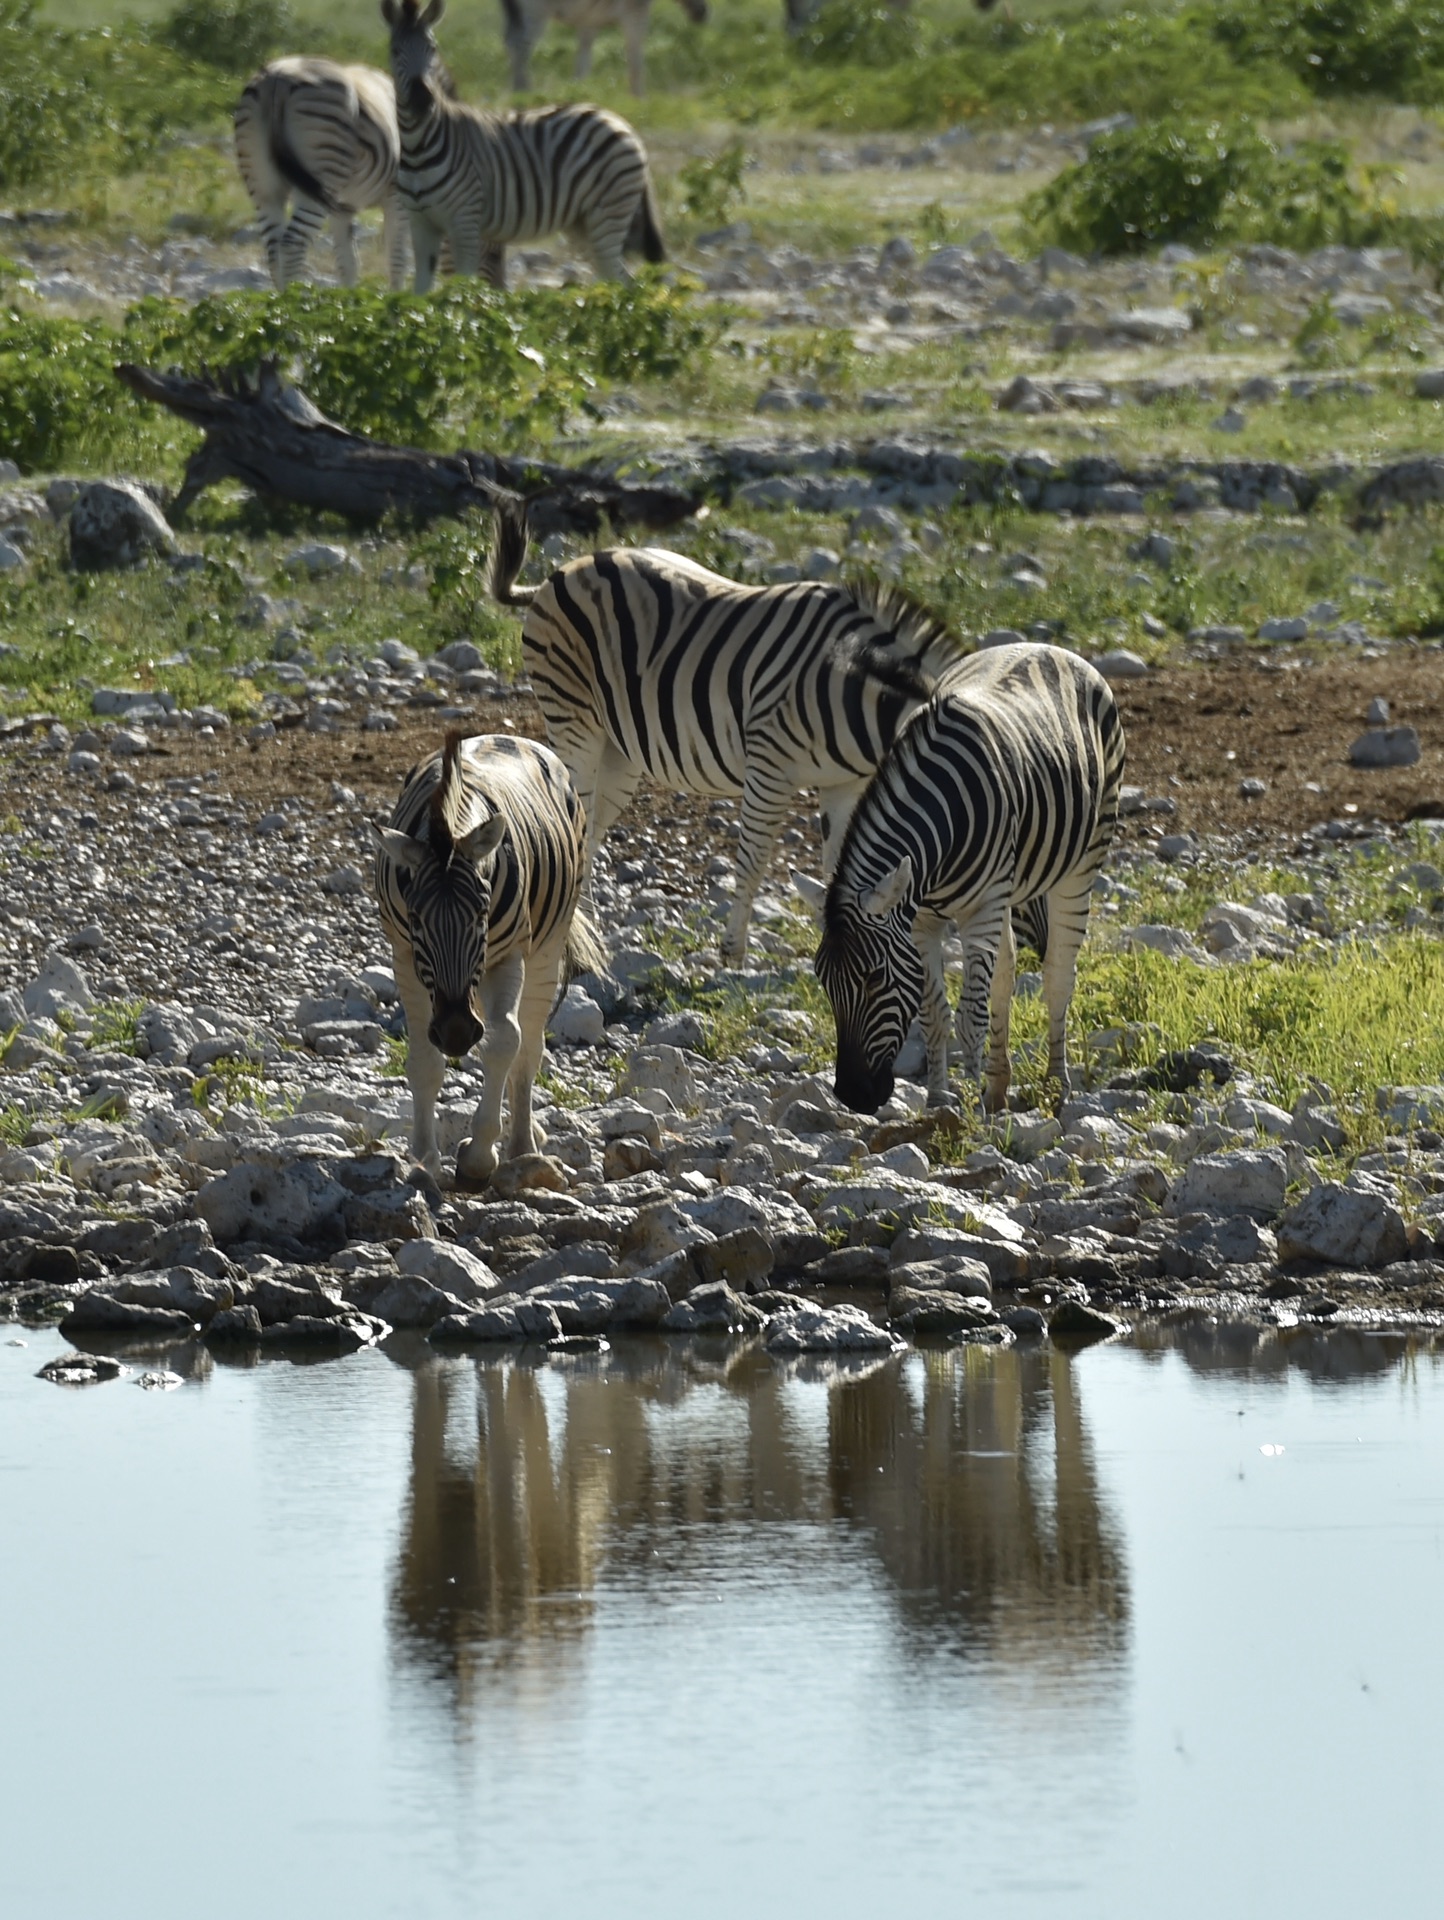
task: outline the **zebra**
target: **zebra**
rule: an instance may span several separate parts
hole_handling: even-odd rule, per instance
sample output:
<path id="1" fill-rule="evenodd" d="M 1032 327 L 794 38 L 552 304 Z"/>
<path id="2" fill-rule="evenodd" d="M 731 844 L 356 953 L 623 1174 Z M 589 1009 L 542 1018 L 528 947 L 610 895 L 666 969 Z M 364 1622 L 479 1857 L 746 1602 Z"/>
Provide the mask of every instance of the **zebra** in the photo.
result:
<path id="1" fill-rule="evenodd" d="M 377 830 L 375 887 L 409 1034 L 407 1076 L 413 1099 L 412 1156 L 435 1174 L 440 1172 L 435 1110 L 447 1056 L 460 1057 L 482 1040 L 483 1088 L 470 1135 L 459 1147 L 457 1178 L 483 1184 L 497 1167 L 504 1088 L 511 1099 L 507 1158 L 542 1150 L 546 1137 L 532 1115 L 532 1089 L 543 1051 L 544 1030 L 564 970 L 600 968 L 607 958 L 593 926 L 578 910 L 585 826 L 579 799 L 561 761 L 544 745 L 506 735 L 469 735 L 452 728 L 442 746 L 408 772 L 387 828 Z"/>
<path id="2" fill-rule="evenodd" d="M 455 102 L 431 29 L 443 15 L 445 0 L 380 0 L 382 14 L 391 30 L 390 59 L 396 91 L 401 151 L 397 182 L 410 214 L 417 291 L 431 288 L 443 237 L 450 241 L 456 273 L 485 275 L 496 287 L 504 286 L 504 248 L 509 242 L 534 239 L 561 229 L 586 247 L 602 277 L 629 278 L 623 251 L 639 251 L 653 264 L 666 258 L 645 149 L 632 127 L 616 115 L 588 105 L 558 105 L 501 116 Z"/>
<path id="3" fill-rule="evenodd" d="M 365 66 L 342 66 L 321 58 L 289 57 L 272 61 L 248 82 L 234 112 L 235 150 L 240 176 L 260 218 L 269 271 L 278 290 L 301 275 L 310 239 L 330 219 L 341 281 L 350 286 L 359 278 L 354 217 L 363 208 L 378 204 L 383 208 L 383 237 L 390 285 L 400 288 L 406 278 L 406 219 L 394 184 L 400 151 L 394 90 L 389 75 Z"/>
<path id="4" fill-rule="evenodd" d="M 523 657 L 552 742 L 575 780 L 588 818 L 587 863 L 645 774 L 667 789 L 713 796 L 742 796 L 736 891 L 721 944 L 723 963 L 739 966 L 745 954 L 752 906 L 788 813 L 802 790 L 818 788 L 826 870 L 852 808 L 905 716 L 928 698 L 940 669 L 961 657 L 961 643 L 891 584 L 801 582 L 765 587 L 743 586 L 666 549 L 615 548 L 572 559 L 537 589 L 514 585 L 528 545 L 525 506 L 498 491 L 487 590 L 500 604 L 524 609 Z"/>
<path id="5" fill-rule="evenodd" d="M 1085 661 L 1061 649 L 1026 643 L 986 650 L 963 661 L 903 727 L 854 812 L 822 903 L 823 935 L 813 964 L 837 1018 L 836 1095 L 851 1110 L 874 1111 L 892 1096 L 896 1056 L 919 1006 L 927 1049 L 927 1092 L 931 1106 L 947 1098 L 948 1005 L 944 985 L 942 942 L 950 921 L 963 935 L 966 955 L 958 1031 L 964 1070 L 978 1078 L 990 1003 L 992 1020 L 983 1096 L 986 1111 L 1004 1107 L 1010 1079 L 1009 1022 L 1017 930 L 1039 943 L 1048 1020 L 1047 1077 L 1067 1089 L 1066 1022 L 1093 884 L 1114 834 L 1125 750 L 1119 711 L 1105 679 Z"/>
<path id="6" fill-rule="evenodd" d="M 590 71 L 593 44 L 598 31 L 619 26 L 625 43 L 628 84 L 633 96 L 644 93 L 644 48 L 652 0 L 501 0 L 513 90 L 520 92 L 530 89 L 530 58 L 549 21 L 554 20 L 575 30 L 579 41 L 575 69 L 577 79 L 584 79 Z M 677 0 L 691 22 L 704 25 L 708 18 L 707 0 Z"/>

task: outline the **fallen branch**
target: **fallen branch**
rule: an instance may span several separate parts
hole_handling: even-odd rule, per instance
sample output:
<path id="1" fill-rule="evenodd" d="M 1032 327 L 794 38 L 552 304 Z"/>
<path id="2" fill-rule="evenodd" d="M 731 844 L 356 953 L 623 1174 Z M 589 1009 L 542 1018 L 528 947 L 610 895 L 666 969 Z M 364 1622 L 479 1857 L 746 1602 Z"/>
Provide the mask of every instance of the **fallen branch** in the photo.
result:
<path id="1" fill-rule="evenodd" d="M 450 455 L 386 444 L 352 433 L 325 417 L 303 393 L 283 380 L 274 361 L 265 361 L 256 376 L 194 377 L 121 363 L 115 375 L 138 396 L 164 407 L 203 431 L 205 440 L 188 461 L 183 485 L 169 507 L 169 518 L 178 521 L 203 490 L 223 480 L 236 479 L 257 493 L 371 522 L 391 513 L 418 522 L 488 507 L 496 486 L 524 495 L 534 532 L 595 535 L 605 522 L 617 529 L 661 529 L 677 524 L 696 510 L 701 496 L 674 488 L 631 483 L 600 472 L 465 450 Z"/>

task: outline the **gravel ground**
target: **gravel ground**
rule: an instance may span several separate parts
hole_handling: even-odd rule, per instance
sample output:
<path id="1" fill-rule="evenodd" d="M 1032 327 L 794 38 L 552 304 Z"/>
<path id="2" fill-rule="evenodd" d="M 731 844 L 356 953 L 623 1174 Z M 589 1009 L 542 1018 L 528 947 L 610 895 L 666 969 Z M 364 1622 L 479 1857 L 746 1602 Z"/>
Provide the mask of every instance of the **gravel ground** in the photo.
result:
<path id="1" fill-rule="evenodd" d="M 839 1111 L 798 983 L 810 970 L 781 889 L 785 864 L 812 864 L 814 827 L 800 814 L 760 907 L 749 973 L 719 975 L 713 940 L 728 898 L 733 808 L 651 797 L 618 829 L 597 886 L 614 976 L 576 984 L 555 1014 L 544 1100 L 547 1153 L 505 1168 L 484 1194 L 439 1187 L 404 1154 L 409 1097 L 398 1072 L 401 1020 L 367 877 L 368 818 L 385 815 L 403 767 L 435 741 L 435 714 L 402 707 L 393 734 L 360 730 L 370 690 L 347 701 L 338 680 L 288 726 L 242 739 L 212 722 L 108 720 L 85 741 L 37 728 L 0 748 L 0 1113 L 0 1298 L 20 1317 L 57 1317 L 80 1346 L 190 1339 L 343 1351 L 395 1328 L 429 1327 L 432 1340 L 594 1340 L 623 1327 L 749 1332 L 779 1351 L 882 1351 L 902 1339 L 1094 1338 L 1133 1315 L 1182 1305 L 1269 1321 L 1438 1321 L 1444 1300 L 1444 1088 L 1382 1089 L 1379 1110 L 1398 1133 L 1345 1169 L 1329 1157 L 1345 1135 L 1327 1088 L 1283 1112 L 1236 1065 L 1204 1049 L 1171 1058 L 1151 1077 L 1099 1064 L 1057 1114 L 1019 1112 L 959 1142 L 957 1121 L 924 1116 L 916 1080 L 874 1118 Z M 1362 835 L 1396 861 L 1421 901 L 1405 924 L 1433 924 L 1444 876 L 1364 813 L 1325 818 L 1322 794 L 1258 819 L 1238 792 L 1239 705 L 1273 716 L 1274 679 L 1239 664 L 1131 683 L 1126 692 L 1135 751 L 1129 816 L 1101 891 L 1097 938 L 1187 954 L 1209 965 L 1290 953 L 1322 937 L 1309 886 Z M 1272 894 L 1211 910 L 1197 931 L 1132 923 L 1139 887 L 1204 857 L 1239 864 L 1263 836 L 1291 882 Z M 1280 732 L 1275 752 L 1324 760 L 1380 675 L 1401 707 L 1428 694 L 1398 656 L 1310 669 L 1306 733 Z M 479 1078 L 463 1064 L 443 1089 L 443 1144 L 465 1135 Z M 1418 787 L 1418 768 L 1371 775 L 1370 812 L 1398 819 Z M 472 703 L 478 725 L 533 730 L 530 701 L 518 694 Z"/>

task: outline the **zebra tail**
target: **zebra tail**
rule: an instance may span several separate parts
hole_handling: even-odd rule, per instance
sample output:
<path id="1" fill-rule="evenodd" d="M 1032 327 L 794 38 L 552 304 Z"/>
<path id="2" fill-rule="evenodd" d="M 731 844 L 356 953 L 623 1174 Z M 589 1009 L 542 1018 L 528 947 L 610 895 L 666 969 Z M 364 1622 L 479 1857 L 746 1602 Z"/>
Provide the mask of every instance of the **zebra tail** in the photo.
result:
<path id="1" fill-rule="evenodd" d="M 649 264 L 660 264 L 667 259 L 666 247 L 660 227 L 659 215 L 652 183 L 649 174 L 644 180 L 643 191 L 634 214 L 624 250 L 633 253 L 640 253 Z"/>
<path id="2" fill-rule="evenodd" d="M 509 607 L 526 607 L 533 603 L 539 588 L 515 586 L 516 577 L 525 560 L 528 546 L 528 516 L 526 502 L 520 495 L 496 488 L 492 494 L 493 514 L 493 538 L 487 573 L 486 584 L 489 595 L 500 604 Z"/>
<path id="3" fill-rule="evenodd" d="M 297 191 L 326 208 L 327 212 L 334 215 L 345 211 L 327 189 L 299 159 L 280 134 L 273 130 L 270 144 L 272 161 L 279 174 Z"/>
<path id="4" fill-rule="evenodd" d="M 597 923 L 579 907 L 575 912 L 568 932 L 564 958 L 565 975 L 568 982 L 582 973 L 605 973 L 609 967 L 610 955 Z"/>

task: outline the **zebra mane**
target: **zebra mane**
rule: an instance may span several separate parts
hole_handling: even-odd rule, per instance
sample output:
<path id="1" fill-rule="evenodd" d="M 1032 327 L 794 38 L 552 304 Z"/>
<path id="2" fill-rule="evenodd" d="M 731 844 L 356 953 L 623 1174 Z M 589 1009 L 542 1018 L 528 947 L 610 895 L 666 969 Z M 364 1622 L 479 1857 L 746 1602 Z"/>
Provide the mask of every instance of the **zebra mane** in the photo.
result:
<path id="1" fill-rule="evenodd" d="M 473 731 L 454 727 L 448 729 L 444 737 L 440 779 L 430 798 L 429 808 L 428 837 L 432 851 L 444 865 L 449 864 L 457 845 L 473 824 L 470 815 L 474 796 L 466 788 L 461 751 L 464 742 L 478 735 Z"/>
<path id="2" fill-rule="evenodd" d="M 901 695 L 927 700 L 942 673 L 965 655 L 963 643 L 940 618 L 893 582 L 871 575 L 848 581 L 845 589 L 857 606 L 885 630 L 883 637 L 863 639 L 850 637 L 833 648 L 833 656 L 848 674 L 880 682 Z"/>

